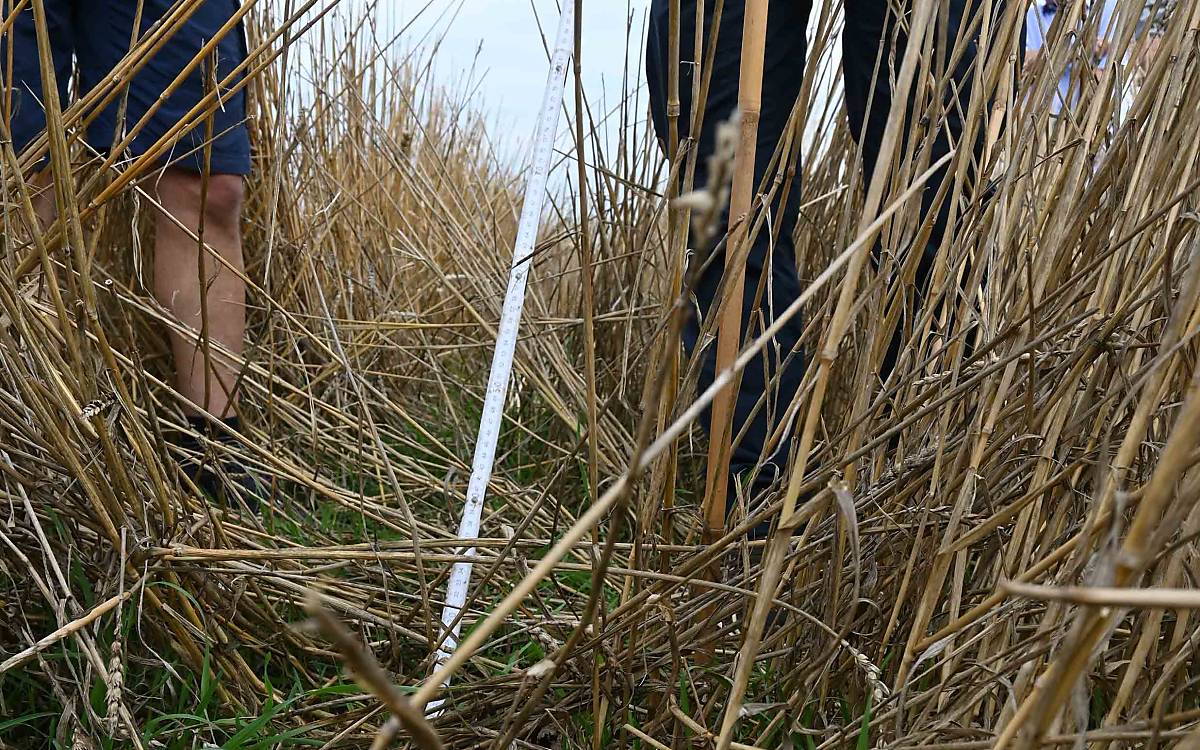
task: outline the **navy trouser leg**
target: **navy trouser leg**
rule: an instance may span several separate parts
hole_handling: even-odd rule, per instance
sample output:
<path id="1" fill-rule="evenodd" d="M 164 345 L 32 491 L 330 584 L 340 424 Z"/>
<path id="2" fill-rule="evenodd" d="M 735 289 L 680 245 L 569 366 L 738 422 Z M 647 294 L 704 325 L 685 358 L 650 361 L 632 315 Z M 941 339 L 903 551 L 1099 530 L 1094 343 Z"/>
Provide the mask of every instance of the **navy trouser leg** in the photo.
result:
<path id="1" fill-rule="evenodd" d="M 735 483 L 749 481 L 751 503 L 785 469 L 791 440 L 784 438 L 774 450 L 767 450 L 768 441 L 794 397 L 805 371 L 799 345 L 803 325 L 798 315 L 788 321 L 765 352 L 748 365 L 742 375 L 733 411 L 733 434 L 744 433 L 731 454 L 731 504 Z M 760 122 L 758 130 L 755 181 L 761 184 L 783 135 L 802 83 L 806 47 L 805 32 L 811 3 L 801 0 L 772 3 L 769 11 Z M 793 237 L 800 196 L 799 177 L 787 189 L 786 206 L 777 197 L 770 219 L 780 218 L 778 233 L 764 227 L 748 250 L 741 326 L 744 341 L 758 336 L 801 293 Z M 704 186 L 708 180 L 708 157 L 714 152 L 716 128 L 737 109 L 744 4 L 736 0 L 725 0 L 699 143 L 695 186 Z M 653 123 L 662 144 L 667 141 L 668 21 L 668 1 L 653 0 L 647 49 L 647 74 Z M 679 137 L 688 137 L 694 67 L 691 62 L 705 55 L 694 50 L 696 0 L 681 0 Z M 698 308 L 684 331 L 684 343 L 689 355 L 697 350 L 701 325 L 713 309 L 724 268 L 724 244 L 720 244 L 706 268 L 699 274 L 694 291 Z M 716 374 L 716 346 L 709 345 L 701 352 L 699 389 L 708 388 Z M 705 38 L 708 45 L 714 2 L 706 0 Z M 724 214 L 716 240 L 722 239 L 728 227 L 728 214 Z M 707 411 L 701 419 L 707 429 L 712 419 Z M 761 296 L 757 292 L 764 277 L 767 283 Z"/>
<path id="2" fill-rule="evenodd" d="M 892 48 L 895 19 L 886 0 L 846 0 L 843 63 L 848 120 L 860 147 L 864 172 L 868 182 L 877 162 L 892 103 L 890 74 L 898 68 L 906 46 L 903 38 Z M 783 327 L 766 357 L 758 357 L 744 372 L 735 405 L 734 432 L 746 431 L 731 455 L 731 483 L 746 475 L 765 457 L 763 468 L 752 480 L 751 502 L 787 464 L 791 442 L 789 435 L 775 451 L 765 451 L 769 436 L 797 392 L 805 370 L 798 348 L 803 325 L 796 316 Z M 757 146 L 756 179 L 761 181 L 780 140 L 801 85 L 806 49 L 805 34 L 811 3 L 794 0 L 772 0 L 769 10 L 762 107 Z M 798 175 L 792 184 L 785 204 L 772 207 L 782 220 L 778 234 L 761 233 L 750 250 L 744 291 L 743 332 L 754 336 L 801 292 L 793 240 L 801 189 Z M 736 109 L 744 1 L 725 0 L 702 131 L 699 136 L 696 185 L 705 185 L 707 159 L 715 148 L 715 128 Z M 668 0 L 653 0 L 647 47 L 647 77 L 653 124 L 662 143 L 667 140 Z M 947 99 L 947 113 L 939 129 L 931 162 L 959 143 L 963 128 L 960 111 L 966 111 L 977 44 L 972 38 L 954 70 L 957 102 Z M 702 0 L 681 0 L 679 136 L 687 137 L 691 103 L 695 3 Z M 949 205 L 938 208 L 932 234 L 920 258 L 908 313 L 914 315 L 927 290 L 935 253 L 946 231 Z M 952 46 L 969 21 L 968 8 L 980 6 L 980 0 L 947 0 L 939 4 L 939 37 Z M 713 305 L 724 265 L 720 252 L 698 279 L 695 291 L 701 321 Z M 715 346 L 703 351 L 699 386 L 706 389 L 715 375 Z M 926 216 L 949 169 L 944 168 L 930 179 L 922 199 Z M 898 330 L 883 364 L 883 377 L 892 371 L 904 338 Z M 699 320 L 690 322 L 683 340 L 690 354 L 698 347 Z M 763 272 L 769 274 L 769 292 L 755 308 L 754 300 Z M 769 408 L 755 408 L 773 378 L 777 385 L 768 397 Z M 707 0 L 705 33 L 711 25 L 712 0 Z M 952 50 L 939 50 L 943 60 Z"/>
<path id="3" fill-rule="evenodd" d="M 869 183 L 876 165 L 892 103 L 890 75 L 900 69 L 907 39 L 902 33 L 892 47 L 897 21 L 886 0 L 845 0 L 846 23 L 842 42 L 847 114 L 852 133 L 860 145 L 865 182 Z M 929 162 L 935 162 L 960 143 L 963 130 L 962 116 L 969 104 L 972 82 L 971 72 L 976 60 L 978 41 L 973 35 L 967 42 L 953 72 L 953 84 L 944 95 L 945 116 L 939 123 Z M 947 230 L 951 202 L 944 200 L 937 210 L 929 239 L 920 251 L 913 287 L 905 292 L 907 300 L 901 322 L 917 316 L 927 293 L 936 253 Z M 977 12 L 982 0 L 946 0 L 938 5 L 937 40 L 946 40 L 946 50 L 935 45 L 937 60 L 945 60 L 951 55 L 962 30 L 977 31 L 971 27 L 971 13 Z M 895 367 L 903 344 L 908 338 L 901 324 L 894 333 L 881 365 L 880 376 L 885 382 Z M 922 216 L 928 216 L 940 187 L 949 174 L 948 164 L 936 172 L 927 182 L 922 197 Z M 974 146 L 977 154 L 981 153 L 983 132 L 980 128 Z M 900 142 L 901 152 L 911 145 Z M 879 263 L 879 246 L 873 259 Z M 911 117 L 913 105 L 910 100 L 908 108 Z M 902 133 L 909 130 L 905 122 Z"/>

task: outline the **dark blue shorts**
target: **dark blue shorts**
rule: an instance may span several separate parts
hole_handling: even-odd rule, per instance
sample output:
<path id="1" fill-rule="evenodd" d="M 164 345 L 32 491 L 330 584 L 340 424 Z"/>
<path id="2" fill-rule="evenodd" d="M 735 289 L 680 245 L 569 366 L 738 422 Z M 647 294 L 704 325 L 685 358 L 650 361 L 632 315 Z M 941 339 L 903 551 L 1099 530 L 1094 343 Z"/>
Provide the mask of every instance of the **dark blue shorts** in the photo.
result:
<path id="1" fill-rule="evenodd" d="M 60 101 L 65 110 L 73 82 L 81 93 L 96 87 L 129 51 L 138 2 L 134 0 L 44 0 Z M 133 128 L 158 101 L 163 92 L 238 9 L 239 0 L 207 0 L 166 41 L 126 87 L 127 101 L 122 134 Z M 248 175 L 251 165 L 244 90 L 223 94 L 212 116 L 212 156 L 205 157 L 207 118 L 174 141 L 160 163 L 200 172 L 207 165 L 212 173 Z M 2 105 L 18 153 L 42 132 L 45 126 L 40 67 L 33 11 L 26 8 L 0 46 L 0 67 L 7 87 L 9 59 L 12 64 L 11 102 Z M 157 109 L 131 142 L 130 150 L 134 156 L 144 153 L 183 118 L 216 84 L 220 84 L 248 56 L 244 32 L 240 25 L 220 39 L 215 54 L 215 73 L 209 64 L 200 64 Z M 87 142 L 99 152 L 108 152 L 114 143 L 121 94 L 89 124 Z M 174 6 L 177 0 L 144 0 L 139 37 Z M 226 89 L 236 84 L 236 79 L 224 84 Z M 78 73 L 78 81 L 71 82 L 72 73 Z"/>

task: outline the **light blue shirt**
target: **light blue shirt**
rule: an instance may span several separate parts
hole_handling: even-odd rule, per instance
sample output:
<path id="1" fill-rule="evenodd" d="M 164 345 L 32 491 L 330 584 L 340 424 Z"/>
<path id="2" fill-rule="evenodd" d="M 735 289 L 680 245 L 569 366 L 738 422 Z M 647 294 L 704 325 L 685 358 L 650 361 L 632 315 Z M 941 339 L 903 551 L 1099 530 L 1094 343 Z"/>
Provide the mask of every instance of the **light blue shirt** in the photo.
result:
<path id="1" fill-rule="evenodd" d="M 1026 25 L 1026 52 L 1041 51 L 1045 45 L 1051 24 L 1055 17 L 1058 9 L 1062 6 L 1062 1 L 1052 4 L 1044 0 L 1034 0 L 1027 12 Z M 1067 104 L 1069 96 L 1072 104 L 1077 103 L 1079 95 L 1079 85 L 1071 98 L 1072 76 L 1072 66 L 1069 64 L 1059 83 L 1058 89 L 1051 104 L 1051 113 L 1057 115 Z M 1116 11 L 1116 0 L 1097 0 L 1103 2 L 1097 35 L 1101 38 L 1111 39 Z M 1099 67 L 1104 67 L 1107 63 L 1107 58 L 1103 58 L 1098 63 Z M 1078 43 L 1088 43 L 1090 48 L 1091 40 L 1079 39 Z M 1085 19 L 1090 9 L 1085 9 Z"/>

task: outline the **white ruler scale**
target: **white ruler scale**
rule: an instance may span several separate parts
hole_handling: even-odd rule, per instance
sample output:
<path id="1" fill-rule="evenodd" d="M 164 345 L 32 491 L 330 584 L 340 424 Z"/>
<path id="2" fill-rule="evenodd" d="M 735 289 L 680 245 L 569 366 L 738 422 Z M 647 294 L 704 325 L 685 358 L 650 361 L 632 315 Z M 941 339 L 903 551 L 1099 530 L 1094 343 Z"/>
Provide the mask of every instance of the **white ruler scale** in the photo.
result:
<path id="1" fill-rule="evenodd" d="M 478 536 L 486 489 L 491 476 L 509 383 L 534 247 L 539 229 L 563 95 L 563 81 L 573 45 L 574 19 L 574 0 L 564 0 L 555 45 L 534 138 L 531 168 L 520 215 L 508 285 L 503 305 L 464 507 L 457 536 L 464 540 L 475 540 Z M 457 646 L 461 624 L 460 617 L 470 585 L 473 564 L 470 560 L 454 564 L 448 581 L 442 619 L 444 639 L 436 657 L 437 668 L 446 663 Z M 476 549 L 471 546 L 462 553 L 469 558 L 475 557 Z M 432 701 L 427 710 L 436 711 L 443 701 Z"/>

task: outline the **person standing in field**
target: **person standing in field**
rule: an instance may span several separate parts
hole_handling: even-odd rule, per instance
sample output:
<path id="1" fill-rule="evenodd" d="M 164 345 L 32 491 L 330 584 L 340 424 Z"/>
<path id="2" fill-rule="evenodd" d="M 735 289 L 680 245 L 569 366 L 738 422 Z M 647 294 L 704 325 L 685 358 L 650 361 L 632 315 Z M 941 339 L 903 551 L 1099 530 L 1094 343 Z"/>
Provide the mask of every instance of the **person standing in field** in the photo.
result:
<path id="1" fill-rule="evenodd" d="M 1086 4 L 1081 17 L 1082 28 L 1077 31 L 1084 34 L 1090 31 L 1091 43 L 1084 54 L 1086 65 L 1082 71 L 1076 61 L 1069 64 L 1060 78 L 1050 109 L 1052 115 L 1057 116 L 1065 109 L 1076 104 L 1079 100 L 1085 76 L 1102 69 L 1108 64 L 1117 7 L 1116 0 L 1100 0 L 1100 2 Z M 1033 0 L 1027 12 L 1024 74 L 1029 77 L 1045 64 L 1046 58 L 1045 46 L 1051 26 L 1063 7 L 1062 0 Z M 1099 18 L 1092 18 L 1098 12 Z"/>
<path id="2" fill-rule="evenodd" d="M 703 125 L 699 133 L 689 133 L 693 78 L 703 66 L 706 52 L 694 50 L 697 3 L 703 3 L 704 37 L 710 39 L 715 0 L 679 0 L 679 59 L 671 59 L 669 17 L 671 0 L 652 0 L 646 52 L 647 81 L 653 126 L 665 153 L 669 142 L 668 87 L 671 66 L 678 66 L 680 102 L 678 124 L 680 140 L 691 138 L 697 150 L 695 186 L 705 186 L 718 126 L 730 118 L 738 103 L 744 0 L 724 0 L 706 100 L 702 104 Z M 783 416 L 796 396 L 807 366 L 800 345 L 804 324 L 796 315 L 784 324 L 771 345 L 744 369 L 734 404 L 732 434 L 742 436 L 733 445 L 729 481 L 729 498 L 738 497 L 737 488 L 745 484 L 748 507 L 756 509 L 787 469 L 792 438 Z M 911 0 L 845 0 L 842 51 L 846 109 L 851 133 L 860 147 L 862 172 L 869 183 L 879 158 L 892 102 L 890 78 L 900 67 L 906 43 L 892 5 L 911 11 Z M 760 185 L 786 132 L 790 114 L 803 86 L 811 0 L 772 0 L 769 4 L 754 181 Z M 779 227 L 759 231 L 747 256 L 742 321 L 743 339 L 756 338 L 802 291 L 793 237 L 801 203 L 800 169 L 769 208 Z M 968 0 L 938 0 L 934 16 L 939 40 L 950 40 L 949 48 L 936 50 L 945 60 L 961 35 L 963 39 L 946 92 L 944 113 L 933 136 L 931 163 L 961 144 L 979 40 L 979 3 Z M 950 200 L 933 207 L 940 185 L 950 174 L 946 165 L 929 180 L 923 193 L 924 216 L 932 216 L 932 232 L 925 244 L 905 252 L 919 252 L 913 288 L 906 293 L 910 318 L 925 293 L 938 247 L 948 227 Z M 699 273 L 694 290 L 697 307 L 684 332 L 684 345 L 690 355 L 700 346 L 701 324 L 714 305 L 724 269 L 724 244 L 717 244 L 713 260 Z M 879 375 L 885 382 L 895 367 L 905 339 L 897 329 L 883 358 Z M 699 388 L 706 389 L 716 376 L 716 347 L 708 346 L 701 355 Z M 728 230 L 727 212 L 715 237 L 722 239 Z M 1006 3 L 995 3 L 994 29 Z M 760 526 L 751 536 L 763 537 L 769 529 Z M 708 427 L 712 416 L 707 410 L 701 421 Z M 764 294 L 756 294 L 762 278 L 766 279 Z M 982 144 L 983 128 L 978 129 L 977 147 Z"/>
<path id="3" fill-rule="evenodd" d="M 221 92 L 210 119 L 177 136 L 144 184 L 156 201 L 153 292 L 157 300 L 190 330 L 188 335 L 169 335 L 176 370 L 175 383 L 192 430 L 178 433 L 174 441 L 181 450 L 183 470 L 200 489 L 223 501 L 256 507 L 262 488 L 253 473 L 228 456 L 214 462 L 198 460 L 203 441 L 195 433 L 225 444 L 235 440 L 238 427 L 236 384 L 238 370 L 233 360 L 216 352 L 221 347 L 237 358 L 243 351 L 246 326 L 246 295 L 240 223 L 245 177 L 252 170 L 244 91 Z M 121 94 L 86 127 L 88 147 L 103 154 L 140 124 L 127 150 L 135 157 L 148 151 L 215 87 L 235 85 L 229 80 L 247 56 L 247 44 L 240 22 L 226 30 L 240 7 L 238 0 L 202 0 L 173 31 L 141 69 L 121 84 Z M 48 38 L 58 97 L 65 104 L 72 86 L 82 93 L 101 85 L 129 52 L 134 42 L 180 5 L 172 0 L 43 0 Z M 4 0 L 4 24 L 12 26 L 0 42 L 0 71 L 4 75 L 3 120 L 18 154 L 46 128 L 40 51 L 34 13 L 28 5 L 11 19 L 13 0 Z M 48 168 L 35 182 L 43 187 L 35 203 L 43 228 L 54 220 L 56 213 Z M 206 43 L 216 39 L 215 51 L 199 60 Z M 211 346 L 200 346 L 197 331 L 205 330 Z M 163 96 L 182 73 L 190 69 L 179 85 Z M 124 99 L 124 120 L 118 122 Z"/>
<path id="4" fill-rule="evenodd" d="M 1143 61 L 1143 65 L 1147 67 L 1157 54 L 1162 38 L 1167 31 L 1168 25 L 1180 6 L 1180 0 L 1145 0 L 1145 7 L 1139 22 L 1139 31 L 1144 31 L 1148 34 L 1149 39 Z"/>

